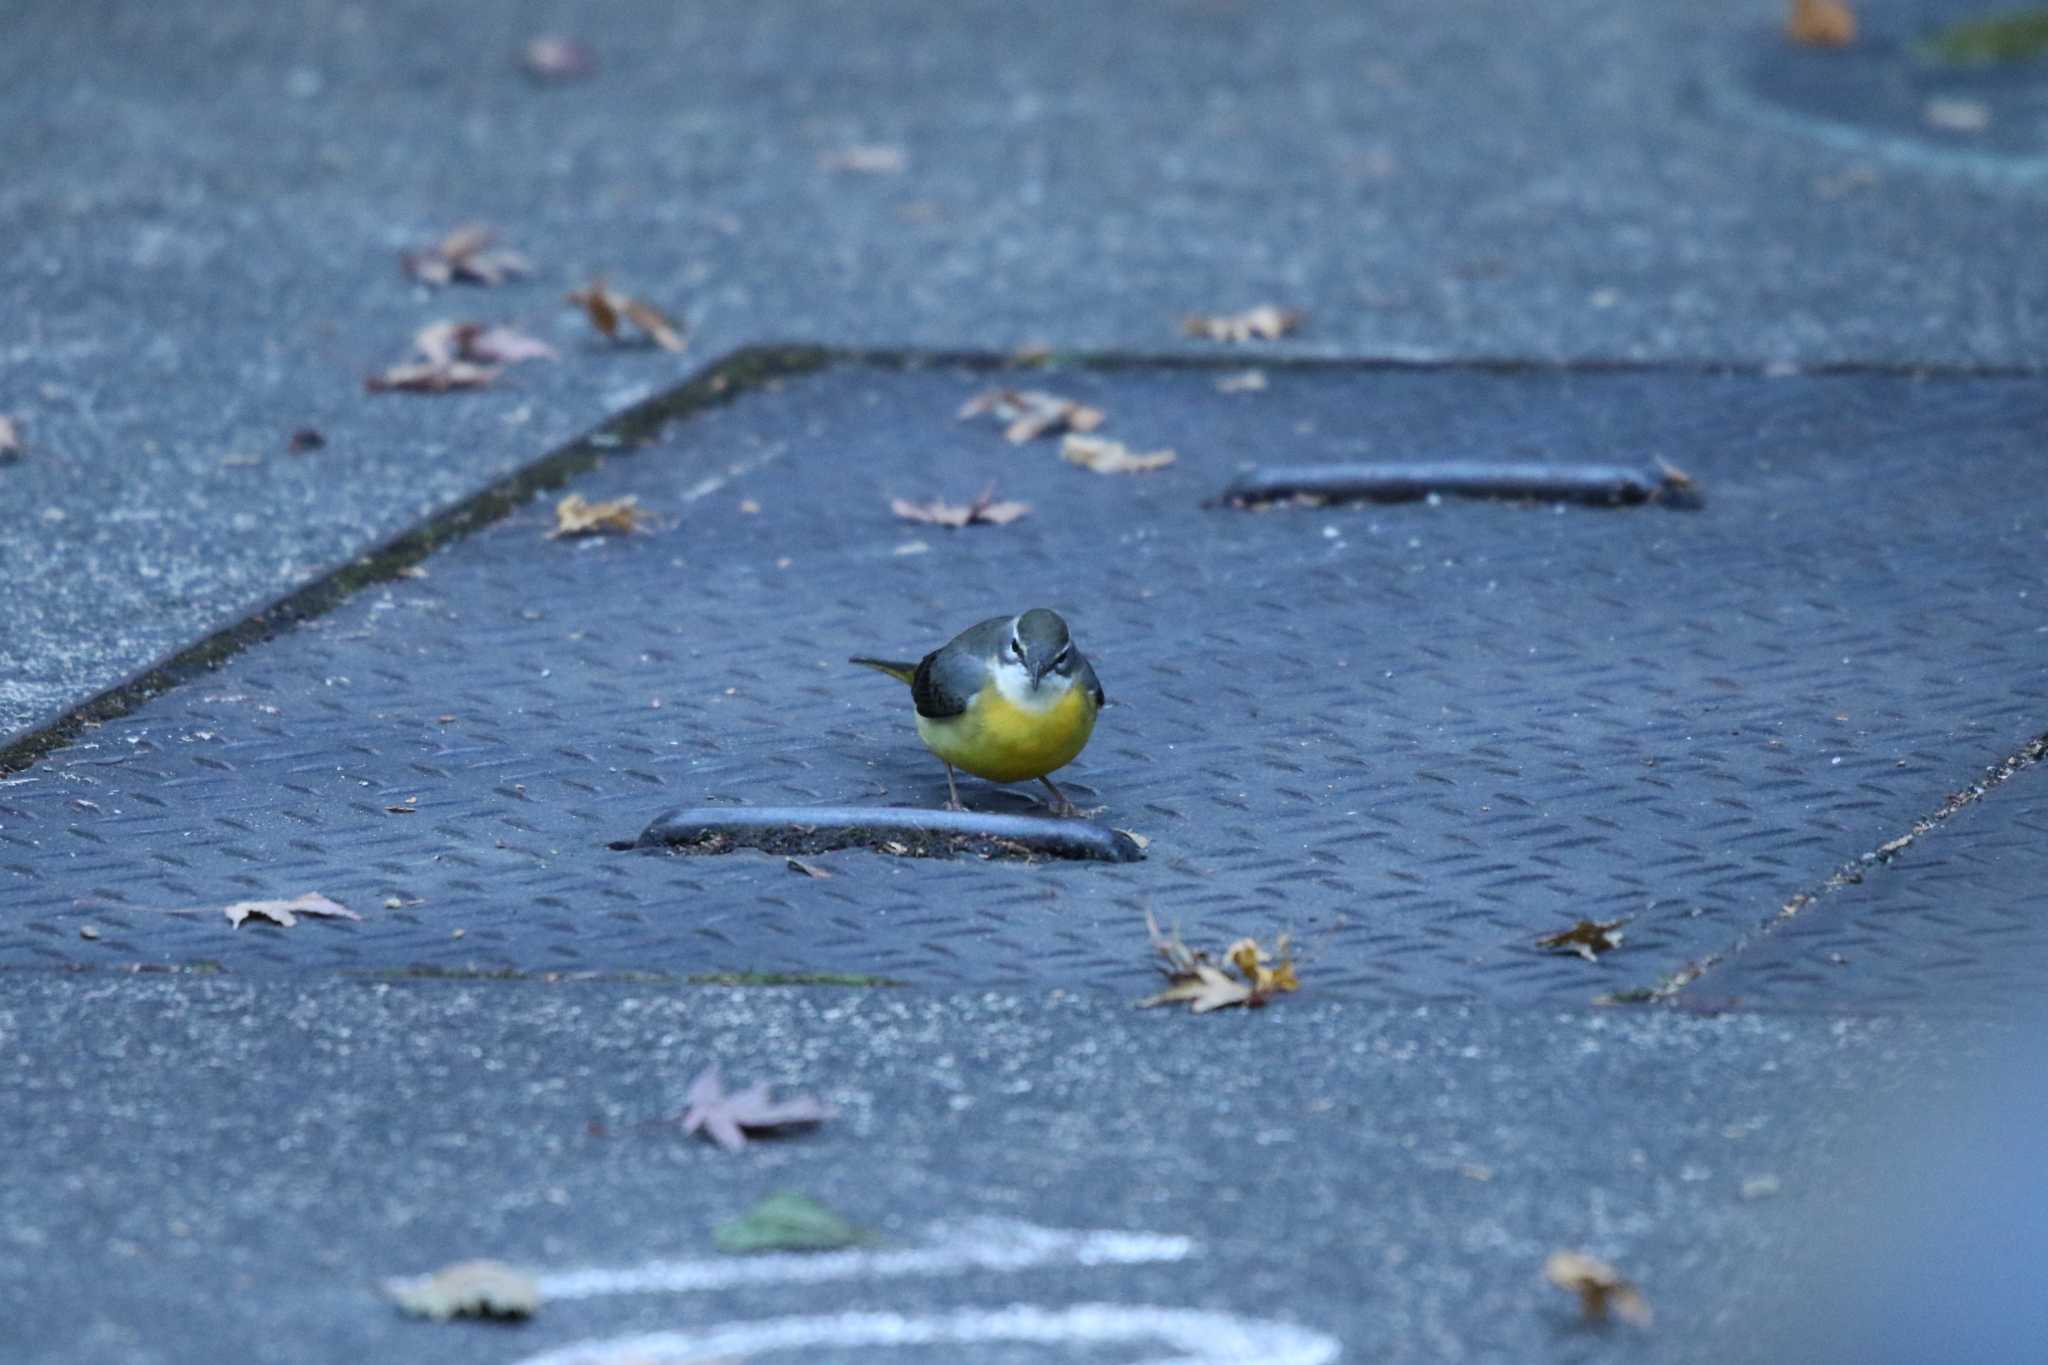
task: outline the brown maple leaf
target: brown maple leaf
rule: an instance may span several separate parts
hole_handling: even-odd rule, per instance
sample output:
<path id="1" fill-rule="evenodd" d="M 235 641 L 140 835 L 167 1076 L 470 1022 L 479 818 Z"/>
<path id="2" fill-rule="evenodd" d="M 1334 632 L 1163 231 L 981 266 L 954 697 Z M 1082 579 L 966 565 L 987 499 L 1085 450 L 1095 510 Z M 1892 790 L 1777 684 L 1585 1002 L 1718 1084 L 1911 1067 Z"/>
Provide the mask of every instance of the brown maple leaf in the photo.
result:
<path id="1" fill-rule="evenodd" d="M 1004 435 L 1012 443 L 1025 443 L 1049 431 L 1092 432 L 1107 419 L 1102 410 L 1043 391 L 996 388 L 978 394 L 959 409 L 957 416 L 963 421 L 989 412 L 1006 423 Z"/>
<path id="2" fill-rule="evenodd" d="M 1063 440 L 1061 447 L 1062 459 L 1101 474 L 1152 472 L 1173 464 L 1177 458 L 1176 452 L 1167 449 L 1146 453 L 1131 452 L 1123 443 L 1103 438 L 1070 433 Z"/>
<path id="3" fill-rule="evenodd" d="M 1535 946 L 1547 951 L 1579 955 L 1589 962 L 1595 961 L 1598 955 L 1618 948 L 1623 938 L 1622 927 L 1628 920 L 1623 918 L 1612 921 L 1598 922 L 1582 919 L 1568 929 L 1539 938 Z"/>
<path id="4" fill-rule="evenodd" d="M 630 534 L 639 528 L 637 498 L 631 495 L 617 499 L 593 502 L 573 493 L 562 498 L 555 507 L 556 525 L 547 533 L 549 539 L 616 532 Z"/>
<path id="5" fill-rule="evenodd" d="M 1786 36 L 1796 43 L 1817 46 L 1845 46 L 1854 42 L 1857 32 L 1857 21 L 1848 0 L 1791 0 L 1785 27 Z"/>
<path id="6" fill-rule="evenodd" d="M 568 303 L 581 307 L 595 328 L 609 340 L 621 340 L 622 323 L 629 322 L 653 343 L 667 350 L 679 352 L 685 349 L 686 343 L 680 326 L 654 307 L 634 297 L 609 288 L 601 278 L 582 289 L 574 291 L 565 296 Z"/>
<path id="7" fill-rule="evenodd" d="M 24 445 L 15 420 L 7 415 L 0 415 L 0 463 L 7 463 L 19 459 L 24 452 Z"/>
<path id="8" fill-rule="evenodd" d="M 923 503 L 897 498 L 891 500 L 891 508 L 895 515 L 905 520 L 956 528 L 977 524 L 1003 525 L 1030 513 L 1030 504 L 1016 501 L 996 501 L 992 484 L 969 505 L 951 504 L 939 499 Z"/>
<path id="9" fill-rule="evenodd" d="M 518 252 L 507 249 L 491 249 L 496 236 L 489 227 L 472 223 L 457 227 L 432 246 L 420 250 L 401 253 L 401 265 L 411 277 L 429 285 L 444 286 L 456 281 L 492 286 L 531 272 L 530 262 Z"/>
<path id="10" fill-rule="evenodd" d="M 772 1099 L 767 1083 L 757 1083 L 739 1092 L 726 1092 L 720 1069 L 715 1062 L 696 1077 L 689 1087 L 681 1122 L 684 1133 L 703 1132 L 726 1151 L 739 1151 L 748 1143 L 747 1130 L 771 1130 L 785 1127 L 816 1124 L 834 1116 L 836 1112 L 810 1094 L 796 1095 L 780 1100 Z"/>
<path id="11" fill-rule="evenodd" d="M 1638 1288 L 1609 1263 L 1578 1251 L 1558 1250 L 1545 1259 L 1544 1274 L 1551 1283 L 1578 1296 L 1583 1320 L 1589 1323 L 1605 1322 L 1610 1314 L 1635 1326 L 1648 1328 L 1654 1318 L 1647 1300 Z"/>
<path id="12" fill-rule="evenodd" d="M 1187 335 L 1223 342 L 1244 342 L 1252 340 L 1276 340 L 1295 331 L 1307 318 L 1303 312 L 1265 304 L 1234 314 L 1210 315 L 1190 315 L 1183 320 L 1183 330 Z"/>
<path id="13" fill-rule="evenodd" d="M 559 83 L 586 78 L 595 73 L 597 63 L 594 52 L 583 43 L 569 36 L 558 34 L 543 34 L 530 39 L 522 49 L 521 64 L 529 76 L 541 83 Z"/>

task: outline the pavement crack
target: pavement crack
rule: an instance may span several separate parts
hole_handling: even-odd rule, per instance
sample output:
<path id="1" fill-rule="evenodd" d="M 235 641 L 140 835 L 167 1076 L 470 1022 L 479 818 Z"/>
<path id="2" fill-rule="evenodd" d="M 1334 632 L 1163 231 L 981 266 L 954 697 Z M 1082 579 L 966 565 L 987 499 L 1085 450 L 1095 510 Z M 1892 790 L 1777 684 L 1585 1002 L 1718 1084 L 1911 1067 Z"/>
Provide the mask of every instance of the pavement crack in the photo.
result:
<path id="1" fill-rule="evenodd" d="M 1789 897 L 1754 933 L 1766 935 L 1844 888 L 1862 883 L 1873 869 L 1884 867 L 1930 832 L 1985 797 L 2023 771 L 2048 759 L 2048 733 L 2044 733 L 1984 770 L 1977 780 L 1948 794 L 1935 810 L 1914 820 L 1907 830 L 1835 868 L 1824 880 Z M 1681 992 L 1749 945 L 1753 934 L 1745 934 L 1726 950 L 1696 959 L 1653 986 L 1600 996 L 1594 1002 L 1601 1005 L 1650 1004 L 1676 1005 Z"/>

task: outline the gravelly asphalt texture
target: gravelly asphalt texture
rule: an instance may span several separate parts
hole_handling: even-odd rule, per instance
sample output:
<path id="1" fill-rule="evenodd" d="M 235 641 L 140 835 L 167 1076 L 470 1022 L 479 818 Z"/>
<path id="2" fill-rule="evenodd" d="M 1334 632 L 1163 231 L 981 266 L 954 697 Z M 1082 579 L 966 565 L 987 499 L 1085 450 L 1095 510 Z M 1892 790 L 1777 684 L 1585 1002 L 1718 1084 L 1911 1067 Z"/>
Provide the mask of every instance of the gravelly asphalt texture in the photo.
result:
<path id="1" fill-rule="evenodd" d="M 1 1140 L 10 1156 L 0 1202 L 0 1261 L 12 1362 L 175 1362 L 235 1356 L 303 1361 L 509 1361 L 571 1340 L 857 1308 L 916 1315 L 1017 1302 L 1054 1306 L 1105 1299 L 1288 1321 L 1340 1340 L 1347 1360 L 1764 1360 L 1813 1288 L 1808 1264 L 1843 1202 L 1872 1199 L 1873 1122 L 1930 1099 L 1999 1032 L 1909 1021 L 1370 1009 L 1304 1002 L 1199 1024 L 1080 997 L 430 982 L 395 985 L 13 976 L 0 1009 Z M 408 1322 L 374 1295 L 377 1279 L 483 1254 L 550 1271 L 712 1257 L 709 1230 L 776 1188 L 804 1189 L 901 1247 L 918 1245 L 931 1219 L 1000 1216 L 1052 1227 L 1177 1233 L 1199 1244 L 1184 1261 L 1106 1269 L 1078 1267 L 563 1301 L 517 1329 Z M 810 1085 L 842 1113 L 813 1132 L 728 1153 L 649 1121 L 678 1112 L 689 1077 L 715 1057 L 735 1084 L 761 1079 Z M 1639 1279 L 1660 1317 L 1653 1330 L 1578 1331 L 1573 1303 L 1541 1280 L 1544 1255 L 1566 1245 L 1614 1258 Z M 1021 1359 L 1137 1359 L 1059 1349 Z M 803 1359 L 917 1358 L 818 1349 Z M 60 1059 L 39 1042 L 70 1039 Z"/>

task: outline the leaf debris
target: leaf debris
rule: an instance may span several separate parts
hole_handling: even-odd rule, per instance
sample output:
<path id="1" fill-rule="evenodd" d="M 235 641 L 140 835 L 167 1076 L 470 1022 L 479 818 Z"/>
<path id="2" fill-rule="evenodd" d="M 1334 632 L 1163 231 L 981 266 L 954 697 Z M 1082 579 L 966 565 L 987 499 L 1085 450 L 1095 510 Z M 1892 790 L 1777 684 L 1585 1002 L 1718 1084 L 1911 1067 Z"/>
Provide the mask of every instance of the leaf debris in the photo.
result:
<path id="1" fill-rule="evenodd" d="M 1221 376 L 1214 383 L 1218 392 L 1228 394 L 1263 391 L 1268 387 L 1268 378 L 1263 370 L 1256 368 Z"/>
<path id="2" fill-rule="evenodd" d="M 316 428 L 304 427 L 292 432 L 287 441 L 287 452 L 293 454 L 306 454 L 322 449 L 327 443 L 324 434 Z"/>
<path id="3" fill-rule="evenodd" d="M 1579 1296 L 1582 1319 L 1588 1323 L 1604 1323 L 1611 1315 L 1638 1327 L 1649 1328 L 1653 1319 L 1651 1308 L 1640 1290 L 1609 1263 L 1581 1252 L 1559 1249 L 1545 1260 L 1544 1275 L 1554 1286 Z"/>
<path id="4" fill-rule="evenodd" d="M 25 448 L 16 423 L 12 417 L 0 413 L 0 463 L 7 463 L 17 460 L 23 455 Z"/>
<path id="5" fill-rule="evenodd" d="M 1060 454 L 1064 460 L 1101 474 L 1120 474 L 1158 471 L 1177 461 L 1177 452 L 1167 448 L 1147 453 L 1133 452 L 1121 442 L 1098 437 L 1071 433 L 1063 438 Z"/>
<path id="6" fill-rule="evenodd" d="M 1045 391 L 993 388 L 976 395 L 958 410 L 958 419 L 965 420 L 990 412 L 1006 424 L 1004 435 L 1011 443 L 1022 444 L 1051 431 L 1092 432 L 1106 420 L 1105 411 Z"/>
<path id="7" fill-rule="evenodd" d="M 556 525 L 546 534 L 549 539 L 611 533 L 629 534 L 639 529 L 637 496 L 630 495 L 617 499 L 592 502 L 573 492 L 559 500 L 555 508 Z"/>
<path id="8" fill-rule="evenodd" d="M 609 340 L 619 341 L 623 323 L 629 322 L 649 340 L 664 349 L 674 352 L 684 351 L 686 345 L 680 325 L 651 305 L 637 298 L 612 289 L 600 278 L 583 289 L 569 292 L 565 297 L 568 303 L 583 308 L 592 325 Z"/>
<path id="9" fill-rule="evenodd" d="M 424 327 L 412 340 L 419 360 L 395 366 L 366 379 L 369 391 L 404 390 L 418 392 L 444 392 L 452 389 L 482 387 L 498 379 L 506 365 L 527 360 L 555 358 L 553 347 L 512 327 L 465 321 L 439 320 Z"/>
<path id="10" fill-rule="evenodd" d="M 873 1235 L 806 1195 L 795 1191 L 779 1191 L 766 1196 L 742 1216 L 719 1225 L 712 1236 L 719 1250 L 736 1254 L 781 1251 L 817 1251 L 841 1249 L 873 1241 Z"/>
<path id="11" fill-rule="evenodd" d="M 1197 1015 L 1228 1006 L 1261 1007 L 1276 993 L 1299 990 L 1288 935 L 1281 935 L 1270 953 L 1250 937 L 1238 940 L 1225 951 L 1224 959 L 1233 972 L 1211 960 L 1205 952 L 1189 948 L 1176 932 L 1164 933 L 1148 908 L 1145 920 L 1150 941 L 1169 983 L 1167 989 L 1138 1002 L 1139 1008 L 1186 1002 Z"/>
<path id="12" fill-rule="evenodd" d="M 496 234 L 487 226 L 470 222 L 453 229 L 436 244 L 420 250 L 401 253 L 401 265 L 409 276 L 423 283 L 438 287 L 461 281 L 491 287 L 530 273 L 531 265 L 521 253 L 507 249 L 493 249 Z"/>
<path id="13" fill-rule="evenodd" d="M 786 866 L 789 871 L 814 879 L 831 879 L 834 874 L 821 866 L 804 861 L 794 857 L 787 857 Z"/>
<path id="14" fill-rule="evenodd" d="M 1190 336 L 1216 341 L 1239 343 L 1254 340 L 1277 340 L 1296 331 L 1307 318 L 1302 311 L 1263 304 L 1235 314 L 1192 314 L 1183 320 L 1183 331 Z"/>
<path id="15" fill-rule="evenodd" d="M 1806 45 L 1839 47 L 1853 43 L 1857 34 L 1857 21 L 1848 0 L 1791 0 L 1785 28 L 1786 36 L 1794 42 Z"/>
<path id="16" fill-rule="evenodd" d="M 1579 955 L 1589 962 L 1595 961 L 1598 955 L 1619 947 L 1623 938 L 1622 927 L 1628 921 L 1624 918 L 1603 922 L 1582 919 L 1568 929 L 1539 938 L 1535 946 L 1546 951 Z"/>
<path id="17" fill-rule="evenodd" d="M 295 927 L 298 915 L 361 920 L 361 915 L 318 893 L 309 892 L 290 899 L 273 899 L 242 901 L 226 905 L 222 909 L 231 926 L 237 928 L 250 917 L 262 918 L 284 928 Z"/>
<path id="18" fill-rule="evenodd" d="M 693 1080 L 686 1095 L 686 1108 L 680 1120 L 685 1134 L 701 1131 L 726 1151 L 739 1151 L 748 1144 L 747 1130 L 767 1130 L 815 1124 L 836 1115 L 834 1109 L 805 1093 L 778 1100 L 771 1098 L 769 1086 L 761 1081 L 740 1091 L 727 1093 L 719 1066 L 714 1062 Z"/>
<path id="19" fill-rule="evenodd" d="M 975 524 L 1003 525 L 1030 513 L 1030 504 L 1017 501 L 995 501 L 994 486 L 990 485 L 968 505 L 951 504 L 941 500 L 920 503 L 900 498 L 892 499 L 890 505 L 895 515 L 904 520 L 957 528 Z"/>
<path id="20" fill-rule="evenodd" d="M 441 1322 L 457 1316 L 500 1319 L 524 1319 L 533 1315 L 542 1304 L 539 1283 L 529 1274 L 498 1261 L 481 1259 L 455 1263 L 424 1276 L 386 1279 L 382 1289 L 404 1313 Z"/>

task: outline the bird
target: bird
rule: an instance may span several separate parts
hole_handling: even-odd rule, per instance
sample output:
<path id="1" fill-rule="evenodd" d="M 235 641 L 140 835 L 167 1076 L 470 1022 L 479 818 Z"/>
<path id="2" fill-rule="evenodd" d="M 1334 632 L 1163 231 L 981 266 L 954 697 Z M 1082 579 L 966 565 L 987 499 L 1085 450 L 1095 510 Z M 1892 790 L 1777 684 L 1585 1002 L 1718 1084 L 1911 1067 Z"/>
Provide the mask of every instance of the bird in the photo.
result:
<path id="1" fill-rule="evenodd" d="M 1106 697 L 1093 667 L 1074 644 L 1065 619 L 1043 607 L 981 621 L 915 663 L 854 656 L 849 661 L 887 674 L 910 686 L 920 738 L 946 767 L 950 810 L 963 810 L 955 780 L 955 768 L 999 784 L 1038 779 L 1052 795 L 1052 813 L 1070 817 L 1081 813 L 1048 776 L 1074 759 L 1087 744 Z"/>

